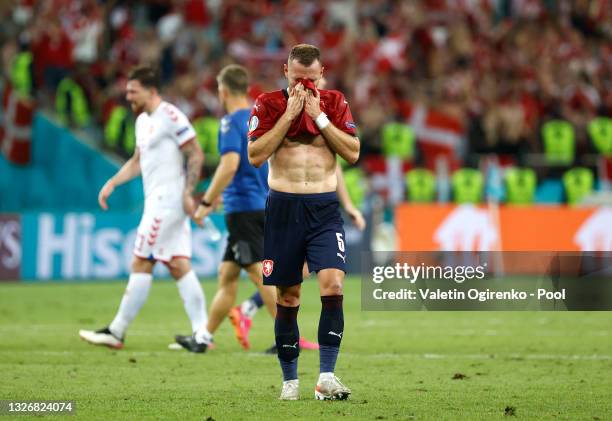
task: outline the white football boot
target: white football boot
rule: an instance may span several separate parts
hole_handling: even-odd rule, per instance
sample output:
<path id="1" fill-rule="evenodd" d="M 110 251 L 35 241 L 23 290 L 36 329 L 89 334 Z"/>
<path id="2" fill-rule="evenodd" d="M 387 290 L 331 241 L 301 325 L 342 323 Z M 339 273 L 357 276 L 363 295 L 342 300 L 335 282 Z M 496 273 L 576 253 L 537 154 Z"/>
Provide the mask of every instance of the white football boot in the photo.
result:
<path id="1" fill-rule="evenodd" d="M 107 327 L 96 331 L 84 330 L 80 330 L 79 333 L 80 338 L 91 344 L 96 345 L 106 346 L 110 348 L 119 349 L 123 348 L 123 340 L 113 335 Z"/>
<path id="2" fill-rule="evenodd" d="M 343 385 L 337 377 L 332 373 L 321 373 L 315 389 L 315 398 L 318 400 L 346 400 L 351 393 L 350 389 Z"/>
<path id="3" fill-rule="evenodd" d="M 281 400 L 299 400 L 299 379 L 293 379 L 295 380 L 284 381 L 283 384 L 281 394 L 279 398 Z"/>

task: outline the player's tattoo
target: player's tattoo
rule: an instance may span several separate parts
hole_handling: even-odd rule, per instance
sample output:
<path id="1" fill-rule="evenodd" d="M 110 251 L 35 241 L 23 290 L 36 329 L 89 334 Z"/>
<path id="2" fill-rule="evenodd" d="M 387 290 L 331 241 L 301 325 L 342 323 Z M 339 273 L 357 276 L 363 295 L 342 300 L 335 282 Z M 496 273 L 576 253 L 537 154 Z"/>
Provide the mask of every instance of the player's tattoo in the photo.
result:
<path id="1" fill-rule="evenodd" d="M 196 138 L 187 142 L 181 149 L 186 159 L 187 165 L 186 174 L 185 193 L 191 194 L 199 180 L 204 158 L 203 152 Z"/>

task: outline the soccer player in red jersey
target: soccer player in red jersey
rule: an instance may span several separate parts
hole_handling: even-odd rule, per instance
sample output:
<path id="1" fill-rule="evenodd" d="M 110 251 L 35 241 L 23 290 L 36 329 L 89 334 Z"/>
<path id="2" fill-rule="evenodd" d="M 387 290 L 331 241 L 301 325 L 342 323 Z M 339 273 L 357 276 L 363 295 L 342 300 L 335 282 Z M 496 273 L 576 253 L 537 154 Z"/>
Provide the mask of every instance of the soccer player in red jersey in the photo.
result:
<path id="1" fill-rule="evenodd" d="M 299 331 L 297 321 L 300 299 L 303 262 L 307 262 L 309 269 L 317 273 L 322 305 L 318 334 L 320 349 L 320 375 L 315 390 L 316 399 L 346 399 L 352 392 L 333 374 L 344 330 L 343 307 L 343 283 L 345 271 L 345 251 L 343 222 L 340 215 L 337 194 L 336 153 L 350 163 L 357 162 L 360 145 L 348 103 L 340 92 L 332 90 L 320 90 L 315 88 L 323 73 L 320 50 L 313 45 L 301 44 L 293 47 L 284 68 L 289 88 L 260 95 L 254 105 L 249 122 L 249 161 L 257 167 L 269 160 L 269 192 L 265 214 L 263 271 L 265 284 L 277 286 L 277 313 L 275 323 L 275 335 L 279 361 L 283 372 L 283 384 L 280 399 L 295 400 L 299 398 L 299 382 L 297 376 L 297 364 L 299 353 Z"/>

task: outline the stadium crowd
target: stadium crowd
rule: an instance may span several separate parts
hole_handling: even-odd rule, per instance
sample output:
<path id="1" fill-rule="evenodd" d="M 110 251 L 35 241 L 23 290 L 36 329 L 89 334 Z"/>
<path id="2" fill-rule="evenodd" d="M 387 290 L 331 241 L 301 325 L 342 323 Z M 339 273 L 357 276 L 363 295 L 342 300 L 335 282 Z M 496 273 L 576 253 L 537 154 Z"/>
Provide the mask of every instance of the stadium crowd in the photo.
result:
<path id="1" fill-rule="evenodd" d="M 337 88 L 347 95 L 360 130 L 363 157 L 385 154 L 381 133 L 385 123 L 409 122 L 416 137 L 416 153 L 409 159 L 433 168 L 433 156 L 447 152 L 453 168 L 476 164 L 480 154 L 494 153 L 520 163 L 521 154 L 542 151 L 541 127 L 550 118 L 568 121 L 575 131 L 577 155 L 596 152 L 588 136 L 588 124 L 597 116 L 612 117 L 612 6 L 608 0 L 319 0 L 306 2 L 294 0 L 173 0 L 126 1 L 66 0 L 19 0 L 4 8 L 0 32 L 4 75 L 11 75 L 13 58 L 20 51 L 32 52 L 32 88 L 40 102 L 64 112 L 53 99 L 62 80 L 68 76 L 81 87 L 87 104 L 83 124 L 106 127 L 114 107 L 122 102 L 126 75 L 132 65 L 143 62 L 158 64 L 161 72 L 165 96 L 180 107 L 190 118 L 222 115 L 216 95 L 215 75 L 225 65 L 236 61 L 250 68 L 252 79 L 251 96 L 283 87 L 282 63 L 290 46 L 302 42 L 318 45 L 322 49 L 327 88 Z"/>

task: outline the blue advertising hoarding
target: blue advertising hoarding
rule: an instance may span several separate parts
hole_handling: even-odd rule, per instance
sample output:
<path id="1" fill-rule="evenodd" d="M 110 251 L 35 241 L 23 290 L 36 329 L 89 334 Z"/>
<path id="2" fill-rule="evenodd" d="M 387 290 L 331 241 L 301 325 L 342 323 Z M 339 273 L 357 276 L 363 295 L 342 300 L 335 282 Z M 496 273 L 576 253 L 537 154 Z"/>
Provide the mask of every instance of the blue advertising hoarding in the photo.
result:
<path id="1" fill-rule="evenodd" d="M 140 217 L 140 213 L 25 213 L 21 215 L 22 233 L 22 247 L 21 278 L 27 281 L 37 280 L 76 279 L 88 280 L 97 279 L 113 279 L 127 277 L 129 273 L 136 230 Z M 210 217 L 223 235 L 220 241 L 211 241 L 211 234 L 205 229 L 194 227 L 192 231 L 192 264 L 197 274 L 203 277 L 216 276 L 218 265 L 222 257 L 226 241 L 226 230 L 222 215 L 213 215 Z M 164 277 L 168 276 L 167 269 L 161 264 L 156 267 L 155 275 Z"/>

